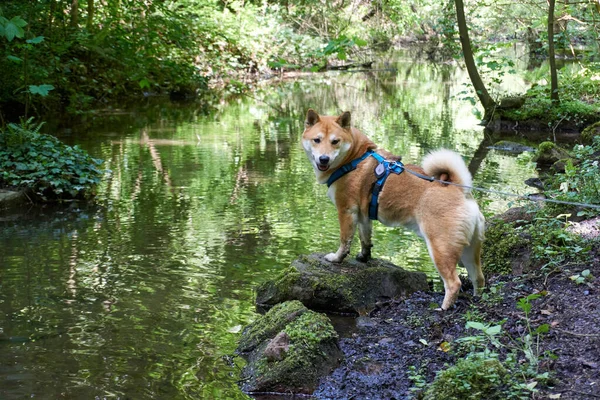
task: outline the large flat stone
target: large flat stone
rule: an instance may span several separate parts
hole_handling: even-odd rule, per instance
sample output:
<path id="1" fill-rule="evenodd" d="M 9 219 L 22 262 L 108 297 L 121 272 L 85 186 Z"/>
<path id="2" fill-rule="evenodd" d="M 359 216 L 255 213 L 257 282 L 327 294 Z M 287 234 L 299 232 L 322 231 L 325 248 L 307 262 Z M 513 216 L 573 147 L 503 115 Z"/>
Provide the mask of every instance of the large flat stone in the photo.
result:
<path id="1" fill-rule="evenodd" d="M 261 305 L 272 306 L 290 300 L 299 300 L 310 309 L 335 312 L 348 312 L 359 313 L 372 309 L 377 302 L 384 301 L 400 297 L 405 297 L 416 291 L 424 291 L 429 289 L 426 275 L 421 272 L 407 271 L 385 260 L 373 259 L 366 263 L 359 262 L 353 259 L 339 263 L 332 263 L 327 261 L 322 254 L 302 255 L 291 263 L 290 267 L 285 270 L 273 279 L 264 283 L 257 288 L 256 304 Z"/>

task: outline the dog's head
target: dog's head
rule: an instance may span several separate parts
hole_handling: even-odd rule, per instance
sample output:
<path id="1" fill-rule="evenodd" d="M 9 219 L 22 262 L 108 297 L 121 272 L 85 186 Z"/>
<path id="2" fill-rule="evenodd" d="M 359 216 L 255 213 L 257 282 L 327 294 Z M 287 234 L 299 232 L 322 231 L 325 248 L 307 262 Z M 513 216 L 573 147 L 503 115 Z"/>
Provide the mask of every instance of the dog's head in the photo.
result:
<path id="1" fill-rule="evenodd" d="M 303 146 L 314 168 L 317 179 L 321 182 L 332 171 L 342 165 L 347 155 L 353 144 L 354 139 L 350 125 L 351 117 L 350 112 L 345 112 L 338 116 L 319 116 L 314 110 L 309 109 L 307 113 L 305 124 L 305 128 L 302 139 Z"/>

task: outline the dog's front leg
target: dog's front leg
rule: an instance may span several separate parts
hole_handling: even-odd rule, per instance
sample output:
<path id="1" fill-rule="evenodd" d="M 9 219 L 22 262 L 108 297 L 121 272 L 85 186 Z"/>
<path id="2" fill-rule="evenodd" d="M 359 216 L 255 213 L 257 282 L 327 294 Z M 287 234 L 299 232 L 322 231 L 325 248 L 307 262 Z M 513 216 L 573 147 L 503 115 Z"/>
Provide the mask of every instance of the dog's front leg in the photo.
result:
<path id="1" fill-rule="evenodd" d="M 342 262 L 345 257 L 349 254 L 351 245 L 356 227 L 356 218 L 355 213 L 347 209 L 343 210 L 338 209 L 338 216 L 340 227 L 340 246 L 336 253 L 327 254 L 325 257 L 328 261 L 337 263 Z"/>

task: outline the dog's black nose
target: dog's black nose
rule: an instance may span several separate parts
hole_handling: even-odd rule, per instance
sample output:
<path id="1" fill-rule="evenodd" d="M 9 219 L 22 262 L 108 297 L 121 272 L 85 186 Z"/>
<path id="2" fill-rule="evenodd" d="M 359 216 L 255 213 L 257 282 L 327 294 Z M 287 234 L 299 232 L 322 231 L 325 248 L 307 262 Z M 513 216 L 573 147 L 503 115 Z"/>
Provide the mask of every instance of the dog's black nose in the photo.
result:
<path id="1" fill-rule="evenodd" d="M 330 159 L 328 156 L 323 155 L 319 157 L 319 160 L 320 164 L 325 165 L 327 165 L 329 163 Z"/>

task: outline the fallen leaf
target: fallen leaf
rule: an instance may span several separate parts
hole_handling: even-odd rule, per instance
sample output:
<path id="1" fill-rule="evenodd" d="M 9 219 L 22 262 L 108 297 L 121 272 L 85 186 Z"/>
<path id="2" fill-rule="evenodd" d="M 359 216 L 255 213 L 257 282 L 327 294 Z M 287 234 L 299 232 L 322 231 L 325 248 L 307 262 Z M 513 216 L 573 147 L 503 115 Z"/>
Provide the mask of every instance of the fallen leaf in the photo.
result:
<path id="1" fill-rule="evenodd" d="M 444 352 L 448 352 L 451 348 L 451 344 L 445 341 L 441 343 L 438 349 Z"/>

